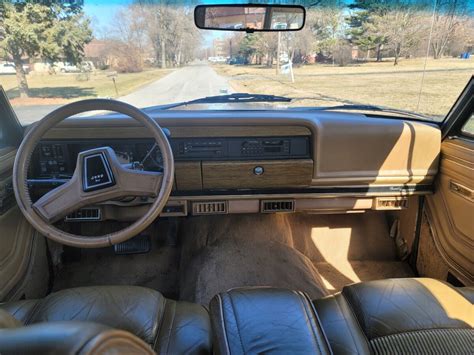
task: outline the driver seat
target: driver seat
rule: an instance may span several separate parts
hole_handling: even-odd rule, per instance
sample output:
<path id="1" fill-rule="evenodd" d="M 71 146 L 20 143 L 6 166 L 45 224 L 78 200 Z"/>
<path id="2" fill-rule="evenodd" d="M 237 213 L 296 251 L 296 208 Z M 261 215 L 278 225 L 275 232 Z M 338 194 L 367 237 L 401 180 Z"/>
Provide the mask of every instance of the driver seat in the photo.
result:
<path id="1" fill-rule="evenodd" d="M 31 325 L 46 322 L 61 322 L 62 326 L 67 327 L 66 321 L 70 321 L 72 327 L 76 321 L 83 322 L 91 322 L 121 330 L 130 332 L 150 345 L 156 353 L 191 354 L 203 354 L 211 352 L 211 331 L 208 312 L 200 305 L 184 302 L 178 302 L 167 299 L 160 293 L 154 290 L 136 286 L 99 286 L 74 288 L 60 291 L 49 295 L 43 299 L 17 301 L 0 304 L 0 317 L 4 310 L 26 328 Z M 2 352 L 0 340 L 0 353 Z"/>

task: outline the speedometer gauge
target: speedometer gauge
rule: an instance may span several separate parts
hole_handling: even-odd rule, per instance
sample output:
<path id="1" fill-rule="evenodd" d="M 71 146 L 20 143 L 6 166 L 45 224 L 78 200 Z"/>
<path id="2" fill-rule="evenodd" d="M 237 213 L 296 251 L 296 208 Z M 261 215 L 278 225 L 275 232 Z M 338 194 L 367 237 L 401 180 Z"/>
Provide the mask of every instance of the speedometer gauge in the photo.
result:
<path id="1" fill-rule="evenodd" d="M 133 162 L 133 156 L 132 154 L 127 152 L 115 151 L 116 154 L 118 159 L 121 164 L 128 164 Z"/>

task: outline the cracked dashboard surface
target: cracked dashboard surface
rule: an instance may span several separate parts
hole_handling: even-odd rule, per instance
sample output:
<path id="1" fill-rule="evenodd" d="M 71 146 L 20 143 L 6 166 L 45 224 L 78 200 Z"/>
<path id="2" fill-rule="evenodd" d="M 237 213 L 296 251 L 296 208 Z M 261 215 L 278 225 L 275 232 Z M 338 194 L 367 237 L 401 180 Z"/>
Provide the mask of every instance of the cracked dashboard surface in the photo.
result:
<path id="1" fill-rule="evenodd" d="M 320 212 L 377 209 L 400 209 L 406 207 L 407 196 L 430 193 L 433 179 L 437 172 L 440 147 L 440 133 L 438 128 L 425 123 L 334 112 L 282 111 L 166 111 L 151 115 L 162 127 L 167 129 L 175 161 L 175 181 L 172 195 L 162 215 L 181 216 L 192 214 L 244 213 L 310 211 Z M 39 197 L 53 187 L 65 182 L 73 173 L 77 155 L 81 151 L 101 146 L 112 146 L 123 164 L 140 164 L 147 170 L 161 170 L 161 155 L 144 128 L 130 118 L 115 115 L 97 117 L 77 117 L 66 120 L 49 132 L 35 150 L 29 175 L 29 185 L 33 196 Z M 83 209 L 68 217 L 69 221 L 80 220 L 131 220 L 138 217 L 150 199 L 130 197 Z"/>

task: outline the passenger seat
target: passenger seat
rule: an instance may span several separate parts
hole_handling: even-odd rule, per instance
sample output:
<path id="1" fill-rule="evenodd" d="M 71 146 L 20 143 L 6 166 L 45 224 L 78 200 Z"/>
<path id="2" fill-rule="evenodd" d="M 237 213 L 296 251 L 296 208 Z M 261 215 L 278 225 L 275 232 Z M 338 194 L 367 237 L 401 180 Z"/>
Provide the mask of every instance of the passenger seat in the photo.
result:
<path id="1" fill-rule="evenodd" d="M 210 305 L 211 322 L 214 336 L 214 351 L 218 354 L 279 354 L 283 353 L 340 354 L 472 354 L 474 339 L 474 308 L 472 302 L 474 295 L 474 288 L 456 288 L 436 280 L 424 278 L 409 278 L 405 279 L 390 279 L 360 283 L 347 286 L 340 293 L 310 302 L 303 292 L 264 287 L 242 288 L 233 289 L 215 296 Z"/>
<path id="2" fill-rule="evenodd" d="M 466 288 L 456 288 L 437 280 L 425 278 L 408 278 L 404 279 L 390 279 L 366 282 L 346 286 L 340 293 L 317 300 L 313 302 L 333 354 L 472 354 L 474 341 L 474 308 L 473 304 L 474 294 L 474 287 Z"/>

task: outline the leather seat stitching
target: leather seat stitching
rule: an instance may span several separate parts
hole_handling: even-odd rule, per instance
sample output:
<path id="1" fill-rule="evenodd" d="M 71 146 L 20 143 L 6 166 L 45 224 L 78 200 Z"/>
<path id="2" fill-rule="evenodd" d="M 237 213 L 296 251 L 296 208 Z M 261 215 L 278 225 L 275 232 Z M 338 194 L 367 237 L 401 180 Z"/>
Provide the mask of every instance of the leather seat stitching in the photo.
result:
<path id="1" fill-rule="evenodd" d="M 365 333 L 364 329 L 360 323 L 358 313 L 361 317 L 364 324 L 368 323 L 366 321 L 364 312 L 358 312 L 357 309 L 354 309 L 354 306 L 359 309 L 362 309 L 362 303 L 358 294 L 356 290 L 348 289 L 349 293 L 349 297 L 352 293 L 353 297 L 346 298 L 344 294 L 341 293 L 353 314 L 363 334 L 365 334 Z M 358 305 L 353 305 L 350 298 L 354 298 L 353 299 L 357 304 Z"/>
<path id="2" fill-rule="evenodd" d="M 405 292 L 406 297 L 408 297 L 413 303 L 420 311 L 420 312 L 425 314 L 425 315 L 431 322 L 436 323 L 436 320 L 432 318 L 430 312 L 425 311 L 425 309 L 418 304 L 417 300 L 414 299 L 411 294 L 405 287 L 403 284 L 400 284 L 400 286 Z M 406 315 L 410 318 L 417 324 L 420 325 L 420 324 L 417 319 L 408 315 Z M 425 296 L 426 299 L 429 297 Z M 429 295 L 432 296 L 432 294 Z"/>
<path id="3" fill-rule="evenodd" d="M 46 299 L 44 299 L 36 302 L 32 309 L 28 312 L 28 316 L 25 319 L 24 325 L 29 325 L 40 306 L 44 301 Z"/>
<path id="4" fill-rule="evenodd" d="M 164 298 L 163 307 L 163 312 L 161 315 L 160 323 L 153 343 L 153 349 L 155 349 L 159 338 L 160 336 L 164 321 L 165 317 L 166 309 L 166 305 L 168 301 L 165 299 Z"/>
<path id="5" fill-rule="evenodd" d="M 220 294 L 217 295 L 219 306 L 220 314 L 222 315 L 221 319 L 221 323 L 224 337 L 224 341 L 229 354 L 230 354 L 230 347 L 228 342 L 225 324 L 224 314 L 223 307 L 223 301 L 220 295 Z"/>
<path id="6" fill-rule="evenodd" d="M 352 315 L 355 320 L 355 321 L 359 328 L 361 333 L 362 334 L 364 335 L 367 341 L 368 344 L 369 342 L 369 340 L 361 325 L 357 316 L 353 309 L 352 304 L 347 300 L 345 296 L 341 293 L 341 295 L 344 299 L 345 300 L 347 305 L 348 305 L 349 313 L 350 311 Z"/>
<path id="7" fill-rule="evenodd" d="M 302 305 L 308 320 L 311 325 L 311 329 L 313 334 L 313 339 L 317 346 L 320 353 L 321 354 L 323 354 L 322 348 L 318 338 L 316 334 L 316 332 L 312 324 L 310 315 L 308 311 L 307 302 L 306 298 L 304 296 L 301 292 L 295 292 L 298 297 L 298 298 Z"/>
<path id="8" fill-rule="evenodd" d="M 242 340 L 241 336 L 238 322 L 236 312 L 235 314 L 235 309 L 233 300 L 231 295 L 229 295 L 230 302 L 232 309 L 232 313 L 234 317 L 236 325 L 237 331 L 237 332 L 243 353 L 245 354 L 246 353 Z"/>
<path id="9" fill-rule="evenodd" d="M 314 304 L 311 299 L 307 294 L 303 292 L 304 295 L 315 316 L 319 329 L 325 341 L 327 346 L 330 350 L 332 352 L 330 348 L 329 342 L 326 334 L 323 327 L 321 320 Z"/>
<path id="10" fill-rule="evenodd" d="M 168 340 L 166 350 L 167 348 L 166 352 L 168 355 L 169 351 L 169 347 L 171 342 L 171 334 L 173 329 L 174 323 L 176 316 L 176 302 L 173 302 L 173 313 L 171 324 L 169 329 Z"/>
<path id="11" fill-rule="evenodd" d="M 339 297 L 332 296 L 334 299 L 337 306 L 340 310 L 343 317 L 342 317 L 349 330 L 349 332 L 354 344 L 358 350 L 359 352 L 359 347 L 352 331 L 351 332 L 351 327 L 347 319 L 344 315 L 344 312 L 341 306 L 340 301 L 338 298 Z M 365 336 L 365 333 L 364 333 L 361 328 L 360 330 L 367 342 L 368 344 L 368 340 Z M 356 317 L 356 322 L 358 327 L 360 328 L 360 324 L 358 322 Z M 350 312 L 353 312 L 351 311 L 353 310 L 349 309 Z M 340 295 L 343 297 L 345 296 Z M 349 308 L 351 307 L 349 306 L 348 306 Z"/>

